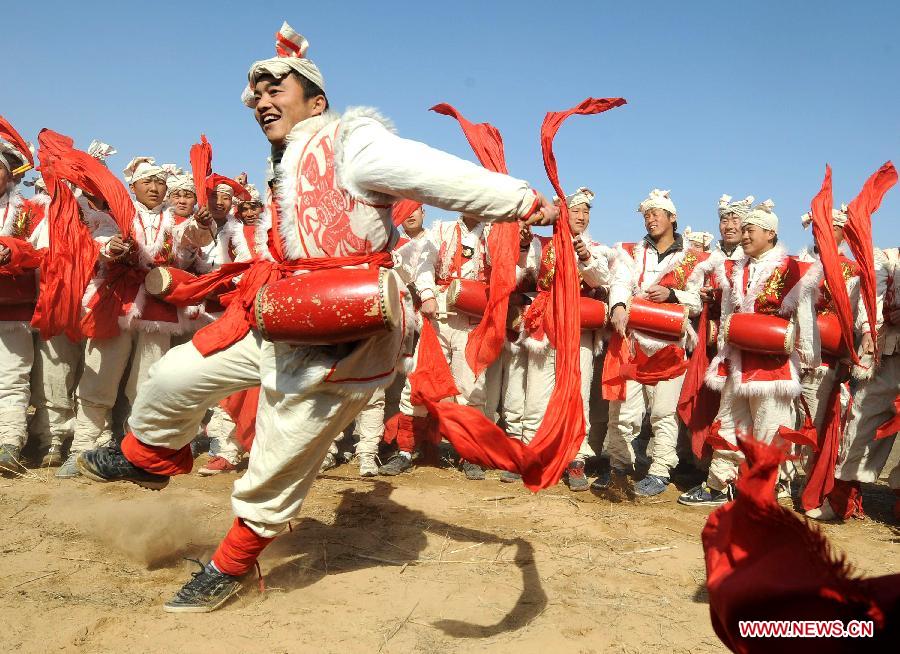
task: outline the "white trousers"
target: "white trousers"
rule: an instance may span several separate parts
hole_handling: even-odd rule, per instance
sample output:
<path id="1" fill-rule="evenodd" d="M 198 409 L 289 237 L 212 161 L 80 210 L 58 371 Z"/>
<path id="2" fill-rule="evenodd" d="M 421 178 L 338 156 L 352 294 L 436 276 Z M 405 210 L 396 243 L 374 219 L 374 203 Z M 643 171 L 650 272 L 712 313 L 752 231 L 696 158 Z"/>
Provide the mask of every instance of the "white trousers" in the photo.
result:
<path id="1" fill-rule="evenodd" d="M 77 381 L 81 371 L 84 347 L 82 342 L 73 342 L 64 334 L 60 334 L 48 340 L 38 338 L 36 342 L 37 349 L 32 374 L 32 405 L 36 408 L 30 427 L 30 432 L 44 445 L 52 444 L 60 446 L 73 435 L 76 411 L 75 393 Z"/>
<path id="2" fill-rule="evenodd" d="M 526 382 L 528 369 L 528 349 L 522 346 L 504 347 L 499 358 L 501 409 L 501 415 L 505 424 L 507 433 L 521 439 L 523 432 L 523 421 L 525 409 Z"/>
<path id="3" fill-rule="evenodd" d="M 357 455 L 362 454 L 376 455 L 384 432 L 385 406 L 385 388 L 379 388 L 374 391 L 366 404 L 354 420 L 353 435 L 357 440 L 354 451 Z M 343 437 L 343 432 L 336 437 L 332 446 L 329 451 L 334 455 L 338 454 L 337 444 Z"/>
<path id="4" fill-rule="evenodd" d="M 873 483 L 878 479 L 888 460 L 896 435 L 878 440 L 873 439 L 877 428 L 894 415 L 894 400 L 900 392 L 900 352 L 884 357 L 871 378 L 857 389 L 853 399 L 851 414 L 846 427 L 835 473 L 836 478 L 846 481 L 857 481 L 865 483 Z M 900 489 L 900 464 L 889 473 L 888 482 L 891 489 Z"/>
<path id="5" fill-rule="evenodd" d="M 334 438 L 346 428 L 368 402 L 371 392 L 342 392 L 317 381 L 322 376 L 311 375 L 319 348 L 294 347 L 263 341 L 256 331 L 252 331 L 240 341 L 222 351 L 204 358 L 190 342 L 174 348 L 153 367 L 135 402 L 130 425 L 136 437 L 145 444 L 178 450 L 191 442 L 207 409 L 233 393 L 262 384 L 256 424 L 256 436 L 250 454 L 247 472 L 235 482 L 232 494 L 232 510 L 255 532 L 264 537 L 274 537 L 297 515 Z"/>
<path id="6" fill-rule="evenodd" d="M 678 461 L 677 447 L 679 427 L 677 405 L 684 379 L 683 374 L 676 378 L 660 382 L 654 386 L 645 386 L 633 380 L 626 381 L 624 401 L 609 401 L 608 427 L 605 445 L 605 450 L 609 455 L 611 466 L 618 469 L 628 469 L 636 463 L 634 440 L 640 435 L 645 413 L 649 412 L 652 435 L 646 452 L 651 463 L 648 473 L 668 478 Z"/>
<path id="7" fill-rule="evenodd" d="M 716 419 L 721 423 L 719 435 L 732 444 L 737 444 L 737 432 L 745 436 L 751 435 L 758 440 L 770 443 L 781 425 L 789 427 L 794 425 L 793 398 L 766 395 L 746 397 L 737 395 L 732 381 L 729 377 L 722 390 L 720 407 Z M 736 478 L 739 466 L 744 458 L 740 451 L 714 450 L 711 460 L 707 485 L 716 490 L 722 491 L 729 482 Z M 785 470 L 782 466 L 782 477 Z"/>
<path id="8" fill-rule="evenodd" d="M 556 350 L 548 345 L 539 351 L 532 351 L 528 353 L 527 373 L 525 385 L 525 405 L 522 422 L 522 439 L 526 444 L 531 441 L 539 428 L 547 409 L 556 381 Z M 581 440 L 576 460 L 583 460 L 595 454 L 586 437 L 590 430 L 590 408 L 593 396 L 598 394 L 593 384 L 594 357 L 593 352 L 593 332 L 581 331 L 579 350 L 579 359 L 581 378 L 581 392 L 583 404 L 585 427 L 585 433 L 581 435 Z"/>
<path id="9" fill-rule="evenodd" d="M 0 445 L 9 445 L 19 448 L 24 447 L 27 437 L 27 422 L 26 417 L 31 395 L 31 373 L 34 360 L 35 335 L 26 328 L 16 325 L 5 331 L 0 331 Z"/>
<path id="10" fill-rule="evenodd" d="M 802 390 L 801 394 L 806 403 L 818 434 L 822 430 L 829 399 L 836 380 L 836 371 L 831 367 L 822 364 L 810 374 L 802 379 Z M 800 451 L 802 464 L 807 473 L 810 472 L 809 467 L 812 460 L 812 453 L 811 448 L 793 446 L 794 451 Z M 796 418 L 795 424 L 797 429 L 801 428 L 807 417 L 799 398 L 795 406 Z M 791 477 L 795 471 L 795 462 L 786 462 L 786 466 L 790 469 Z"/>
<path id="11" fill-rule="evenodd" d="M 127 399 L 133 406 L 139 387 L 148 379 L 150 368 L 169 350 L 171 334 L 130 330 L 123 330 L 119 335 L 106 339 L 86 339 L 84 358 L 84 369 L 76 391 L 78 402 L 73 441 L 71 451 L 78 453 L 109 441 L 112 435 L 111 415 L 125 371 L 130 369 L 124 388 Z"/>

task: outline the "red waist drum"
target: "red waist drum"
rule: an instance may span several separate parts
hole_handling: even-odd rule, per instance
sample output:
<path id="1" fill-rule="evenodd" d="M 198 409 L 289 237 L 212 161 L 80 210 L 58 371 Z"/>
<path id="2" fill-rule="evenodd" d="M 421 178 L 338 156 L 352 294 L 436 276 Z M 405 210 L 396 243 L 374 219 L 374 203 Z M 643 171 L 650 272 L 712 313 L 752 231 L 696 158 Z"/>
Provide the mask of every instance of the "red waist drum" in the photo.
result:
<path id="1" fill-rule="evenodd" d="M 822 352 L 837 357 L 847 356 L 847 350 L 843 342 L 840 326 L 837 316 L 831 313 L 817 315 L 817 322 L 820 334 L 821 347 Z"/>
<path id="2" fill-rule="evenodd" d="M 641 298 L 633 297 L 627 306 L 628 328 L 648 333 L 654 336 L 677 341 L 685 332 L 688 319 L 688 309 L 683 305 L 675 303 L 657 303 Z"/>
<path id="3" fill-rule="evenodd" d="M 180 284 L 196 279 L 196 276 L 189 272 L 173 267 L 160 266 L 152 269 L 148 272 L 145 278 L 144 285 L 148 294 L 159 299 L 164 299 L 168 295 Z"/>
<path id="4" fill-rule="evenodd" d="M 401 319 L 401 293 L 397 275 L 388 269 L 378 268 L 359 269 L 331 269 L 303 273 L 263 286 L 257 294 L 254 305 L 256 325 L 264 339 L 304 344 L 328 344 L 349 342 L 364 339 L 395 328 Z"/>
<path id="5" fill-rule="evenodd" d="M 763 354 L 772 354 L 787 355 L 793 351 L 795 340 L 795 325 L 782 317 L 767 314 L 745 313 L 728 315 L 721 324 L 726 342 L 740 349 Z"/>
<path id="6" fill-rule="evenodd" d="M 447 291 L 447 311 L 455 311 L 478 317 L 483 316 L 487 306 L 489 289 L 488 285 L 480 281 L 464 279 L 452 279 Z"/>
<path id="7" fill-rule="evenodd" d="M 37 282 L 35 274 L 32 270 L 24 273 L 16 275 L 12 275 L 4 273 L 0 273 L 0 305 L 22 305 L 35 304 L 37 297 Z"/>
<path id="8" fill-rule="evenodd" d="M 580 304 L 580 314 L 581 318 L 580 325 L 582 330 L 596 330 L 601 329 L 606 325 L 607 311 L 607 307 L 604 302 L 591 298 L 583 296 L 579 298 Z"/>

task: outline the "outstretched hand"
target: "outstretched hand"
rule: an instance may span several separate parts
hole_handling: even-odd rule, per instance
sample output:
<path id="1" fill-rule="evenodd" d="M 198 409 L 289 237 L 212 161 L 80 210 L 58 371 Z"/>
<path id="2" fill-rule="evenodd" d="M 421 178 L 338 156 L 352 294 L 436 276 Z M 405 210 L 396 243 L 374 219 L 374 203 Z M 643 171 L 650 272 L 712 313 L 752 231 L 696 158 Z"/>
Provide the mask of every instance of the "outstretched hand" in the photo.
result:
<path id="1" fill-rule="evenodd" d="M 553 202 L 549 200 L 541 193 L 537 193 L 538 207 L 531 215 L 526 217 L 523 221 L 525 225 L 532 226 L 532 225 L 545 226 L 555 223 L 559 215 L 559 209 Z"/>

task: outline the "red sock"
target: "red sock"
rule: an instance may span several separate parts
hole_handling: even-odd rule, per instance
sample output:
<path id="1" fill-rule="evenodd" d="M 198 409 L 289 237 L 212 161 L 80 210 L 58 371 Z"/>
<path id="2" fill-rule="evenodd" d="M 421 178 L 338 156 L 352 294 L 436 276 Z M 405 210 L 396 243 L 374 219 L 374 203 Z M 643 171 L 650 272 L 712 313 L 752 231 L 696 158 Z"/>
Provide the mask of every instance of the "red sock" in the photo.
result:
<path id="1" fill-rule="evenodd" d="M 246 526 L 242 519 L 236 518 L 226 537 L 222 540 L 212 558 L 212 562 L 220 572 L 234 576 L 241 576 L 251 569 L 262 551 L 273 539 L 260 536 Z"/>
<path id="2" fill-rule="evenodd" d="M 189 444 L 177 450 L 156 446 L 147 445 L 138 440 L 133 433 L 129 432 L 122 441 L 121 448 L 126 459 L 134 465 L 150 473 L 169 476 L 190 473 L 193 465 L 193 458 Z"/>

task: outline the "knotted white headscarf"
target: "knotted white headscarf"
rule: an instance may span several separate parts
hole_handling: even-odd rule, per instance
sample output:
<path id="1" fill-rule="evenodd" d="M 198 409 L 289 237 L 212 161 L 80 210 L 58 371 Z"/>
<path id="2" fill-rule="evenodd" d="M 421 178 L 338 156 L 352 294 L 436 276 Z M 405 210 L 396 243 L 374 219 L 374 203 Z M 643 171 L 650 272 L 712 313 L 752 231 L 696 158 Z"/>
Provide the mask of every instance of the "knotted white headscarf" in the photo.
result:
<path id="1" fill-rule="evenodd" d="M 159 177 L 165 180 L 169 173 L 161 166 L 156 166 L 154 157 L 140 156 L 132 159 L 124 169 L 125 179 L 128 184 L 132 184 L 137 181 L 154 177 Z"/>
<path id="2" fill-rule="evenodd" d="M 305 57 L 310 43 L 285 21 L 275 37 L 276 57 L 255 62 L 250 68 L 248 74 L 248 84 L 242 94 L 242 100 L 245 105 L 251 108 L 255 107 L 256 101 L 253 95 L 253 88 L 259 77 L 263 75 L 271 75 L 277 79 L 281 79 L 293 71 L 306 78 L 325 91 L 325 84 L 323 75 L 314 62 Z"/>
<path id="3" fill-rule="evenodd" d="M 657 208 L 665 210 L 674 215 L 677 213 L 675 206 L 669 196 L 670 190 L 653 189 L 645 200 L 638 206 L 638 212 L 643 215 L 648 211 Z"/>
<path id="4" fill-rule="evenodd" d="M 720 218 L 732 212 L 742 219 L 749 214 L 754 200 L 754 196 L 750 195 L 743 199 L 732 202 L 732 196 L 724 194 L 719 198 L 718 213 Z"/>
<path id="5" fill-rule="evenodd" d="M 755 225 L 765 230 L 772 231 L 777 234 L 778 230 L 779 220 L 777 216 L 773 211 L 775 204 L 771 199 L 767 199 L 752 209 L 746 216 L 742 218 L 742 227 L 748 225 Z"/>
<path id="6" fill-rule="evenodd" d="M 708 232 L 700 231 L 694 232 L 690 226 L 684 228 L 683 237 L 687 240 L 701 247 L 702 250 L 707 251 L 714 239 L 714 235 Z"/>
<path id="7" fill-rule="evenodd" d="M 566 196 L 566 201 L 569 208 L 582 204 L 586 204 L 590 207 L 596 195 L 591 190 L 586 187 L 579 187 L 573 194 Z"/>
<path id="8" fill-rule="evenodd" d="M 847 210 L 848 208 L 846 204 L 842 204 L 840 209 L 834 208 L 832 210 L 832 226 L 843 228 L 847 224 L 848 218 Z M 801 222 L 804 229 L 808 228 L 812 221 L 811 213 L 807 213 L 801 216 Z"/>

